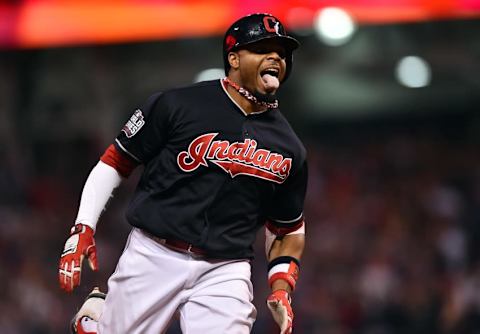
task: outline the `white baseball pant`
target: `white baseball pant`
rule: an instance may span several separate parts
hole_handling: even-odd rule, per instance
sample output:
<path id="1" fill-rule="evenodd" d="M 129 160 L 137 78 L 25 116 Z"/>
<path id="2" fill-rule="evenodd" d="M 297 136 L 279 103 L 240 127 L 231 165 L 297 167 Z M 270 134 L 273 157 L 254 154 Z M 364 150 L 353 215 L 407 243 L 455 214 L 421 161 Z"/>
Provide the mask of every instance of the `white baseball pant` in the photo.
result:
<path id="1" fill-rule="evenodd" d="M 253 288 L 250 280 L 251 272 L 249 260 L 208 260 L 172 250 L 152 239 L 139 229 L 134 228 L 130 234 L 124 252 L 120 258 L 115 271 L 108 281 L 108 291 L 103 312 L 99 320 L 98 333 L 103 334 L 112 334 L 161 333 L 165 332 L 175 314 L 179 315 L 181 329 L 184 334 L 205 334 L 209 333 L 238 334 L 250 333 L 256 317 L 256 307 L 252 304 Z"/>

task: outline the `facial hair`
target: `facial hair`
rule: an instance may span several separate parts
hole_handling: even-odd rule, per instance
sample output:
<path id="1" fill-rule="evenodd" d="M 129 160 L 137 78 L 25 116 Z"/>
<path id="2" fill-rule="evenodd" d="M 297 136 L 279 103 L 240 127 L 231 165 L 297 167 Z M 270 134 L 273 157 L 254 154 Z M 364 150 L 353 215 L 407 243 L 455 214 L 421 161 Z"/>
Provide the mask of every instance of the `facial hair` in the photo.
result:
<path id="1" fill-rule="evenodd" d="M 274 103 L 277 99 L 277 97 L 275 93 L 269 94 L 271 93 L 268 93 L 264 94 L 257 91 L 255 91 L 251 94 L 256 97 L 258 101 L 263 102 L 270 103 Z"/>

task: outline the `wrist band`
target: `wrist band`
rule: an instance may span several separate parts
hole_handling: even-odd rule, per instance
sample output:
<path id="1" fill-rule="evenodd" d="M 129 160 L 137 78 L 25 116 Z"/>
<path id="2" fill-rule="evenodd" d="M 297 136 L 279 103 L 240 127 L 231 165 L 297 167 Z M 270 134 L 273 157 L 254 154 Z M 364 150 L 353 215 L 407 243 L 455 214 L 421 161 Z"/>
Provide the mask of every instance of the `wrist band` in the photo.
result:
<path id="1" fill-rule="evenodd" d="M 300 263 L 298 259 L 290 256 L 281 256 L 271 261 L 268 266 L 268 281 L 271 288 L 273 283 L 279 279 L 285 280 L 289 285 L 293 292 L 295 288 L 297 279 L 298 281 L 299 271 L 299 267 Z"/>

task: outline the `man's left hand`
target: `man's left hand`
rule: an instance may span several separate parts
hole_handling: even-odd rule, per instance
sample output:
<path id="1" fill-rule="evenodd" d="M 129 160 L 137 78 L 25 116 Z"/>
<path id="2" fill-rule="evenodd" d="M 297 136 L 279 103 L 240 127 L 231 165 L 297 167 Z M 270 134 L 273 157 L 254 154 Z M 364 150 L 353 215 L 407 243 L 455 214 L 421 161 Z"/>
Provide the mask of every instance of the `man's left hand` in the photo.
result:
<path id="1" fill-rule="evenodd" d="M 275 290 L 267 299 L 267 305 L 270 310 L 275 321 L 280 327 L 280 334 L 288 334 L 292 333 L 292 324 L 294 316 L 293 311 L 291 305 L 291 300 L 289 294 L 286 290 Z"/>

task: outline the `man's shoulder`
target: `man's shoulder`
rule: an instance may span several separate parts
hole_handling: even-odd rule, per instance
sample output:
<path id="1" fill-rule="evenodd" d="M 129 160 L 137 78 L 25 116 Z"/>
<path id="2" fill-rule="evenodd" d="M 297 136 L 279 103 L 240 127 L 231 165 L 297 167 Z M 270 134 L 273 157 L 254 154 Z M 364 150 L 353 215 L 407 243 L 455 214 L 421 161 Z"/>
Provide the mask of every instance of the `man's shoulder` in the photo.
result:
<path id="1" fill-rule="evenodd" d="M 164 113 L 174 113 L 178 115 L 195 115 L 199 113 L 203 114 L 209 104 L 213 101 L 218 102 L 223 92 L 220 84 L 220 80 L 211 80 L 192 84 L 163 90 L 152 95 L 148 100 L 147 104 L 151 105 L 150 109 L 160 110 Z"/>
<path id="2" fill-rule="evenodd" d="M 203 96 L 209 92 L 215 93 L 219 91 L 220 85 L 220 80 L 211 80 L 209 81 L 204 81 L 188 85 L 172 88 L 164 91 L 162 95 L 169 96 L 180 96 L 182 97 L 186 95 L 193 96 Z"/>

